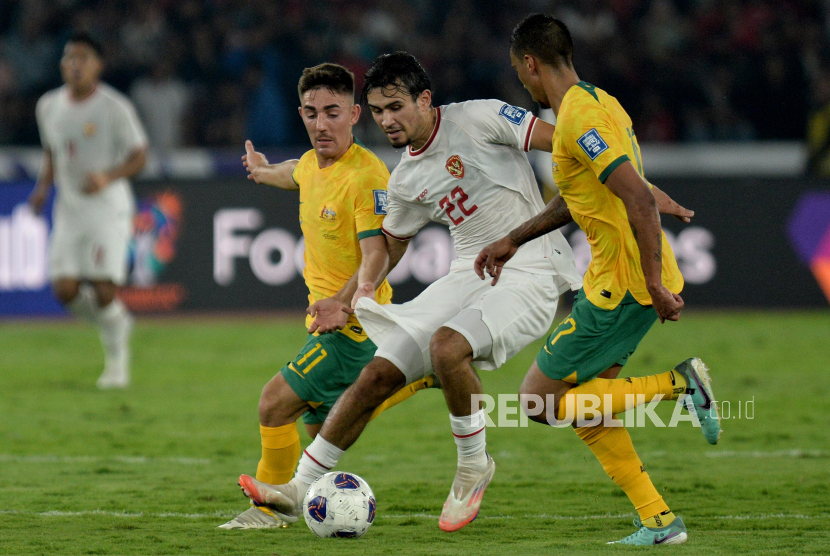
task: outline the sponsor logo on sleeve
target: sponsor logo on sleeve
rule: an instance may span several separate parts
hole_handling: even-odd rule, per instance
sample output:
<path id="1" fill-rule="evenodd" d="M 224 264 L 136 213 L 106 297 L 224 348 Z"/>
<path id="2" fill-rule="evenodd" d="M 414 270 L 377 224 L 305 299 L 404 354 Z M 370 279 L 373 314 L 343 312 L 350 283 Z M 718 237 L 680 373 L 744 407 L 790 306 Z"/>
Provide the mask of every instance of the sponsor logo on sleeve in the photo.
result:
<path id="1" fill-rule="evenodd" d="M 387 213 L 388 199 L 386 190 L 373 190 L 374 200 L 374 213 L 377 215 L 386 215 Z"/>
<path id="2" fill-rule="evenodd" d="M 608 145 L 601 137 L 595 128 L 592 128 L 577 140 L 577 142 L 584 152 L 593 160 L 603 152 L 608 149 Z"/>
<path id="3" fill-rule="evenodd" d="M 527 113 L 525 109 L 506 104 L 504 104 L 498 113 L 510 122 L 515 125 L 520 125 L 524 119 Z"/>

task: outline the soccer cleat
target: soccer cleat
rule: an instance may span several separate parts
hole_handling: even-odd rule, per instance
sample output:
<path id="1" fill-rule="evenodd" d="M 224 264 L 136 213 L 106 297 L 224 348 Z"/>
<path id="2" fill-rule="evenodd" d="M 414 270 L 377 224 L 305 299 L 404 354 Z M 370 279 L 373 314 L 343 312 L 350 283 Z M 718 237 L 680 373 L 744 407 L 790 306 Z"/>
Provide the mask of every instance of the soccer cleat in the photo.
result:
<path id="1" fill-rule="evenodd" d="M 611 541 L 606 544 L 619 544 L 639 546 L 668 545 L 677 545 L 685 543 L 688 537 L 686 528 L 681 518 L 677 516 L 669 525 L 659 528 L 649 528 L 642 525 L 639 519 L 635 518 L 634 525 L 640 528 L 634 533 L 618 541 Z"/>
<path id="2" fill-rule="evenodd" d="M 484 470 L 479 471 L 466 467 L 459 467 L 448 497 L 443 507 L 439 522 L 439 528 L 444 531 L 449 532 L 457 531 L 473 521 L 477 517 L 485 490 L 494 475 L 495 469 L 495 461 L 487 454 L 487 464 Z"/>
<path id="3" fill-rule="evenodd" d="M 232 529 L 254 529 L 277 528 L 287 528 L 288 524 L 281 519 L 276 517 L 269 509 L 255 506 L 252 506 L 233 519 L 222 525 L 217 528 L 229 530 Z"/>
<path id="4" fill-rule="evenodd" d="M 242 474 L 239 479 L 239 485 L 246 496 L 257 506 L 264 506 L 273 511 L 276 517 L 290 524 L 295 523 L 302 514 L 301 501 L 295 488 L 292 484 L 272 485 L 259 481 L 252 477 Z"/>
<path id="5" fill-rule="evenodd" d="M 710 444 L 717 444 L 721 433 L 719 410 L 712 389 L 708 366 L 700 359 L 695 357 L 686 360 L 676 366 L 675 370 L 685 378 L 687 383 L 687 393 L 679 397 L 678 402 L 684 404 L 690 411 L 694 410 L 705 438 Z"/>
<path id="6" fill-rule="evenodd" d="M 97 387 L 102 390 L 111 389 L 122 389 L 128 387 L 130 382 L 129 374 L 124 367 L 112 366 L 106 366 L 96 383 Z"/>

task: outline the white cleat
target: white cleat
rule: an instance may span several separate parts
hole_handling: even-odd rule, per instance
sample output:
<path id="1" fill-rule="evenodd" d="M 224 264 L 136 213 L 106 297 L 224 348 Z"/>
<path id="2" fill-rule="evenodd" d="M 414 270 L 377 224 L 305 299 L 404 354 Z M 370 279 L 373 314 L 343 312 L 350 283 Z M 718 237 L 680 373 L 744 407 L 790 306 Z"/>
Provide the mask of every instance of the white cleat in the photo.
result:
<path id="1" fill-rule="evenodd" d="M 255 529 L 278 528 L 287 528 L 288 524 L 284 521 L 276 517 L 266 508 L 261 508 L 256 506 L 252 506 L 233 519 L 222 525 L 217 528 L 229 530 L 234 529 Z"/>
<path id="2" fill-rule="evenodd" d="M 494 475 L 495 469 L 495 463 L 488 453 L 486 467 L 480 471 L 465 467 L 458 468 L 450 493 L 444 505 L 439 521 L 440 529 L 447 532 L 457 531 L 473 521 L 477 517 L 485 490 Z"/>
<path id="3" fill-rule="evenodd" d="M 128 371 L 122 367 L 109 367 L 108 365 L 98 379 L 96 384 L 98 388 L 103 390 L 112 389 L 123 389 L 128 387 L 130 383 L 130 379 Z"/>
<path id="4" fill-rule="evenodd" d="M 257 506 L 263 506 L 272 510 L 276 517 L 290 524 L 295 523 L 302 514 L 301 501 L 293 484 L 272 485 L 259 481 L 252 477 L 242 474 L 239 479 L 239 485 L 246 496 Z"/>

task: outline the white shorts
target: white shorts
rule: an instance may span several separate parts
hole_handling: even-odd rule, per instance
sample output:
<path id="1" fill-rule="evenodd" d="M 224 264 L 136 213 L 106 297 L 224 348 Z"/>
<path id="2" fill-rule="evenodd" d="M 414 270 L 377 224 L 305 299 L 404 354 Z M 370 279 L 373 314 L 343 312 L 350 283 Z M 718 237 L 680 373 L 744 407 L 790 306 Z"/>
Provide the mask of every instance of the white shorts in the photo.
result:
<path id="1" fill-rule="evenodd" d="M 119 285 L 125 283 L 128 262 L 127 257 L 130 239 L 132 234 L 132 217 L 87 221 L 78 221 L 77 217 L 69 218 L 56 214 L 52 234 L 50 239 L 49 274 L 51 282 L 63 278 L 102 281 L 109 280 Z"/>
<path id="2" fill-rule="evenodd" d="M 357 318 L 373 342 L 380 348 L 391 351 L 395 347 L 383 345 L 384 337 L 398 325 L 414 339 L 422 352 L 424 376 L 433 372 L 429 350 L 432 334 L 465 309 L 478 309 L 493 341 L 492 348 L 487 355 L 475 359 L 477 368 L 494 371 L 522 349 L 548 332 L 553 321 L 560 294 L 571 287 L 560 276 L 535 274 L 512 269 L 504 269 L 496 286 L 490 286 L 491 279 L 482 280 L 471 270 L 452 272 L 435 282 L 412 301 L 402 304 L 381 305 L 366 298 L 360 300 L 356 308 Z M 423 378 L 401 369 L 409 382 Z M 464 331 L 455 326 L 449 326 L 467 337 Z"/>

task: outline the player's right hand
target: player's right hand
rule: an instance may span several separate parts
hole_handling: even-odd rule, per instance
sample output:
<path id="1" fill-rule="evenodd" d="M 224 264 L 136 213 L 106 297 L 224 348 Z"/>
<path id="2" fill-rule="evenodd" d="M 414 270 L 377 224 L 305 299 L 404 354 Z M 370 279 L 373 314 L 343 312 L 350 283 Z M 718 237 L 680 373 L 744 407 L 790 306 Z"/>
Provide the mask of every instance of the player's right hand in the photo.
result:
<path id="1" fill-rule="evenodd" d="M 269 165 L 268 161 L 263 154 L 255 151 L 252 143 L 250 140 L 246 140 L 245 144 L 246 154 L 241 157 L 245 168 L 249 173 L 248 178 L 258 183 L 262 183 L 261 179 L 263 170 Z"/>
<path id="2" fill-rule="evenodd" d="M 675 321 L 679 320 L 680 314 L 685 304 L 680 296 L 671 292 L 662 285 L 659 288 L 649 291 L 652 300 L 652 304 L 660 319 L 663 324 L 666 320 Z"/>
<path id="3" fill-rule="evenodd" d="M 28 199 L 28 203 L 32 211 L 36 214 L 40 214 L 48 196 L 48 191 L 44 190 L 37 186 L 30 195 Z"/>
<path id="4" fill-rule="evenodd" d="M 518 248 L 510 238 L 507 236 L 484 248 L 475 260 L 474 267 L 476 273 L 483 281 L 485 278 L 485 272 L 493 278 L 491 285 L 496 285 L 501 273 L 503 267 L 512 257 L 517 252 Z"/>

